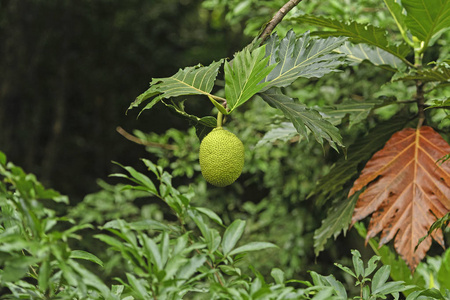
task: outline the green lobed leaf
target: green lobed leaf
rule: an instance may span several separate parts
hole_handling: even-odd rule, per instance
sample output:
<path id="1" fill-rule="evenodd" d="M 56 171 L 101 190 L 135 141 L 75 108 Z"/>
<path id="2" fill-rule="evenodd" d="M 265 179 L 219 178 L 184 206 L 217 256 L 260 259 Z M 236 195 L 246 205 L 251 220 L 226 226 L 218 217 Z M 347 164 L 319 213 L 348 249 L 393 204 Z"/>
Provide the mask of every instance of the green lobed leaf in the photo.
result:
<path id="1" fill-rule="evenodd" d="M 348 149 L 348 153 L 347 160 L 345 157 L 341 157 L 332 167 L 329 173 L 320 179 L 314 190 L 309 196 L 316 195 L 316 203 L 320 206 L 344 189 L 358 174 L 360 165 L 370 159 L 370 158 L 377 150 L 381 149 L 390 137 L 396 132 L 400 130 L 406 125 L 407 121 L 403 118 L 399 117 L 400 118 L 394 118 L 388 121 L 378 125 L 374 128 L 366 135 L 356 140 Z"/>
<path id="2" fill-rule="evenodd" d="M 138 106 L 144 101 L 152 97 L 154 97 L 152 101 L 145 106 L 142 110 L 150 109 L 157 103 L 163 99 L 168 99 L 174 97 L 185 95 L 199 95 L 214 96 L 210 94 L 212 90 L 219 69 L 223 62 L 223 60 L 219 60 L 218 62 L 214 62 L 207 66 L 198 65 L 181 69 L 174 76 L 163 78 L 155 78 L 151 81 L 149 89 L 143 93 L 129 106 L 128 110 Z"/>
<path id="3" fill-rule="evenodd" d="M 361 24 L 354 21 L 347 23 L 342 21 L 311 15 L 304 15 L 302 16 L 291 19 L 298 22 L 301 22 L 324 27 L 334 30 L 332 31 L 320 31 L 313 34 L 317 35 L 321 37 L 336 36 L 345 36 L 349 38 L 350 42 L 355 43 L 363 43 L 375 46 L 399 58 L 406 63 L 408 63 L 405 57 L 412 49 L 407 44 L 403 43 L 396 45 L 391 45 L 388 40 L 386 34 L 386 30 L 384 29 L 367 24 Z"/>
<path id="4" fill-rule="evenodd" d="M 227 100 L 228 114 L 238 107 L 243 104 L 253 96 L 269 84 L 261 81 L 272 71 L 272 69 L 277 65 L 273 64 L 268 67 L 269 57 L 265 57 L 265 45 L 252 51 L 245 49 L 235 54 L 234 59 L 230 62 L 225 62 L 225 95 Z"/>
<path id="5" fill-rule="evenodd" d="M 424 42 L 424 45 L 420 47 L 424 50 L 436 34 L 437 35 L 445 29 L 450 27 L 450 0 L 402 0 L 401 2 L 407 13 L 405 21 L 407 26 L 411 32 L 411 34 L 419 39 L 419 40 Z"/>
<path id="6" fill-rule="evenodd" d="M 395 72 L 400 69 L 404 69 L 406 67 L 402 60 L 390 53 L 377 47 L 370 46 L 366 44 L 361 43 L 354 45 L 348 42 L 334 51 L 345 54 L 348 60 L 352 61 L 355 63 L 361 63 L 364 61 L 368 61 L 374 65 L 386 69 L 390 71 Z"/>
<path id="7" fill-rule="evenodd" d="M 359 278 L 360 276 L 364 278 L 365 277 L 364 270 L 365 272 L 363 262 L 361 258 L 361 255 L 359 251 L 355 249 L 353 249 L 352 251 L 351 249 L 353 266 L 354 268 L 356 277 Z"/>
<path id="8" fill-rule="evenodd" d="M 270 64 L 278 64 L 263 81 L 270 83 L 265 88 L 265 90 L 272 87 L 284 87 L 289 85 L 300 77 L 308 78 L 315 77 L 321 77 L 331 72 L 336 72 L 338 67 L 342 64 L 342 58 L 346 56 L 332 51 L 344 44 L 346 38 L 340 37 L 332 37 L 325 39 L 311 39 L 308 31 L 299 38 L 297 38 L 293 30 L 290 30 L 283 39 L 279 41 L 277 34 L 273 34 L 268 40 L 266 48 L 266 54 L 270 59 Z"/>
<path id="9" fill-rule="evenodd" d="M 317 229 L 314 233 L 314 247 L 315 255 L 318 256 L 321 251 L 324 250 L 324 247 L 328 239 L 333 236 L 335 240 L 339 234 L 343 231 L 345 235 L 351 222 L 351 219 L 356 202 L 359 196 L 360 192 L 332 206 L 328 212 L 327 216 L 322 222 L 321 227 Z"/>
<path id="10" fill-rule="evenodd" d="M 364 274 L 366 277 L 371 275 L 375 270 L 377 267 L 378 263 L 381 259 L 381 257 L 375 255 L 368 261 L 367 266 L 364 270 Z"/>
<path id="11" fill-rule="evenodd" d="M 222 247 L 224 255 L 228 255 L 235 246 L 238 241 L 241 237 L 244 231 L 246 223 L 245 221 L 237 219 L 226 229 L 224 235 L 223 234 Z"/>
<path id="12" fill-rule="evenodd" d="M 282 93 L 279 88 L 272 88 L 260 94 L 261 97 L 270 105 L 281 110 L 286 117 L 293 123 L 297 131 L 308 140 L 308 133 L 307 128 L 311 131 L 317 141 L 322 145 L 324 139 L 336 150 L 338 151 L 337 146 L 344 147 L 341 136 L 338 129 L 325 119 L 316 111 L 307 107 L 303 104 L 298 102 Z"/>

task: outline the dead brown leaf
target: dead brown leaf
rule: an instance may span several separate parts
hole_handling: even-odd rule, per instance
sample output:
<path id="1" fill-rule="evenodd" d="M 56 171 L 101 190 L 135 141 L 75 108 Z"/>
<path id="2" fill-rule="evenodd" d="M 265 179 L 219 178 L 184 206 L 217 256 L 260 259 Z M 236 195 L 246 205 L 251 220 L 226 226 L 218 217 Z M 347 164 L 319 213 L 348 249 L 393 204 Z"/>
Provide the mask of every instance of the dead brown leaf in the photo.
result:
<path id="1" fill-rule="evenodd" d="M 394 247 L 413 272 L 431 246 L 432 241 L 430 237 L 426 239 L 415 249 L 420 238 L 426 235 L 429 228 L 436 219 L 440 218 L 450 211 L 450 162 L 446 161 L 441 166 L 435 162 L 450 152 L 450 145 L 436 132 L 430 127 L 424 126 L 419 130 L 408 128 L 394 134 L 381 150 L 374 154 L 365 167 L 348 195 L 350 196 L 367 185 L 367 189 L 359 196 L 352 218 L 352 224 L 364 218 L 373 213 L 368 229 L 366 241 L 381 232 L 380 246 L 387 243 L 394 238 Z M 441 229 L 431 236 L 444 248 L 443 235 Z"/>

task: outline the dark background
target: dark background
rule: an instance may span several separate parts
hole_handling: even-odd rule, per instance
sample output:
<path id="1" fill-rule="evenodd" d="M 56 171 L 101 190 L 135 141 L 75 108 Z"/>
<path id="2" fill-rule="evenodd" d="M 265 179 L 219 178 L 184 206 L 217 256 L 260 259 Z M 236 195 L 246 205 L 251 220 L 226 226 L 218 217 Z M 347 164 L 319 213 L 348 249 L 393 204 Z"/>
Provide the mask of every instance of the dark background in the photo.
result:
<path id="1" fill-rule="evenodd" d="M 171 76 L 181 67 L 210 62 L 231 55 L 249 41 L 249 37 L 244 37 L 239 24 L 227 25 L 223 16 L 213 16 L 213 11 L 202 8 L 199 0 L 95 0 L 0 0 L 0 151 L 4 151 L 9 160 L 35 174 L 46 186 L 53 187 L 77 202 L 87 193 L 97 190 L 95 179 L 104 178 L 114 170 L 112 160 L 127 164 L 137 164 L 138 158 L 148 155 L 141 146 L 131 143 L 116 132 L 116 127 L 120 126 L 130 132 L 134 129 L 150 132 L 162 132 L 170 127 L 182 128 L 187 126 L 178 117 L 167 123 L 168 110 L 158 106 L 149 114 L 144 114 L 137 120 L 138 109 L 125 113 L 133 99 L 147 89 L 151 78 Z"/>

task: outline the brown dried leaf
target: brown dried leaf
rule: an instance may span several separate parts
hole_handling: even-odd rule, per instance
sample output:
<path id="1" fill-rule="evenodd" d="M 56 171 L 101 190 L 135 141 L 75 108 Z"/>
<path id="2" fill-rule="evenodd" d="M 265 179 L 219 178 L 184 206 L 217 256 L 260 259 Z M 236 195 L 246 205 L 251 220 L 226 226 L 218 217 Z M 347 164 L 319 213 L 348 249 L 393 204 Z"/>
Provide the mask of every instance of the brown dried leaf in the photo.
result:
<path id="1" fill-rule="evenodd" d="M 408 128 L 394 134 L 381 150 L 374 154 L 363 170 L 350 192 L 350 196 L 365 186 L 368 188 L 359 196 L 352 218 L 352 224 L 364 218 L 373 213 L 368 229 L 366 241 L 381 232 L 380 246 L 388 242 L 395 237 L 394 246 L 396 250 L 413 271 L 429 249 L 432 242 L 430 236 L 426 239 L 415 249 L 420 238 L 426 235 L 433 222 L 450 211 L 450 162 L 446 161 L 443 165 L 435 164 L 437 160 L 450 152 L 450 147 L 444 139 L 430 127 L 424 126 L 419 130 Z M 438 230 L 431 236 L 444 248 L 442 230 Z"/>

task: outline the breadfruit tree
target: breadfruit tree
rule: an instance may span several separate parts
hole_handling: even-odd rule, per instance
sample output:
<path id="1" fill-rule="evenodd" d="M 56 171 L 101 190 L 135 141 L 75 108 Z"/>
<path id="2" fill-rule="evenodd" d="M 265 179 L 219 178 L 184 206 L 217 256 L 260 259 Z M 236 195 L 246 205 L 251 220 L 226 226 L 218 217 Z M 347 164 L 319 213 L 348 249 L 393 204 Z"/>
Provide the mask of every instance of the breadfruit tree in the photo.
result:
<path id="1" fill-rule="evenodd" d="M 181 69 L 171 77 L 153 78 L 148 89 L 136 98 L 128 109 L 143 106 L 141 113 L 161 103 L 194 126 L 200 141 L 214 135 L 214 146 L 203 146 L 217 156 L 207 159 L 200 146 L 200 162 L 205 179 L 216 186 L 225 186 L 235 181 L 242 170 L 242 144 L 236 136 L 230 136 L 223 131 L 224 119 L 250 100 L 261 99 L 281 113 L 293 125 L 277 132 L 271 131 L 271 138 L 275 140 L 289 134 L 297 134 L 306 140 L 312 137 L 323 146 L 328 145 L 343 156 L 318 183 L 310 198 L 317 206 L 329 205 L 328 216 L 314 234 L 316 255 L 323 250 L 328 239 L 348 230 L 350 226 L 372 214 L 366 240 L 381 233 L 380 246 L 393 240 L 395 249 L 413 272 L 426 253 L 434 239 L 444 247 L 441 229 L 436 225 L 428 235 L 431 226 L 440 218 L 447 216 L 450 210 L 450 146 L 438 132 L 449 117 L 436 120 L 436 116 L 450 109 L 450 96 L 444 89 L 450 85 L 450 68 L 448 55 L 439 57 L 432 61 L 424 60 L 428 50 L 443 38 L 450 27 L 450 0 L 419 1 L 415 0 L 385 0 L 384 5 L 398 28 L 384 28 L 367 24 L 299 13 L 285 18 L 294 27 L 281 38 L 273 29 L 299 1 L 290 0 L 263 29 L 261 34 L 231 59 L 219 59 L 206 66 L 198 65 Z M 343 65 L 356 65 L 367 63 L 392 73 L 391 82 L 404 82 L 406 86 L 415 88 L 415 93 L 408 99 L 399 99 L 389 94 L 367 99 L 337 103 L 331 108 L 313 107 L 289 95 L 289 88 L 298 78 L 318 78 L 339 71 Z M 386 121 L 376 124 L 362 137 L 347 147 L 338 126 L 343 119 L 350 119 L 350 126 L 364 120 L 373 110 L 396 104 L 397 113 Z M 197 116 L 187 112 L 187 95 L 201 95 L 215 110 L 216 116 Z M 221 145 L 227 145 L 227 149 L 220 149 Z M 311 32 L 303 28 L 315 28 Z"/>

